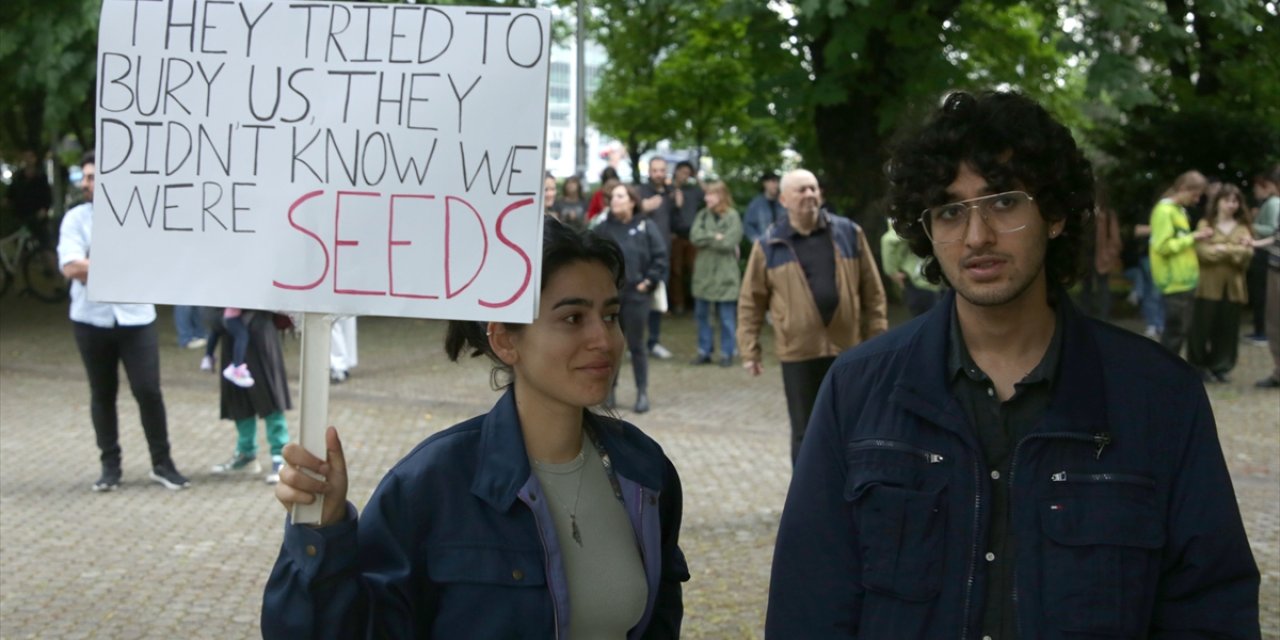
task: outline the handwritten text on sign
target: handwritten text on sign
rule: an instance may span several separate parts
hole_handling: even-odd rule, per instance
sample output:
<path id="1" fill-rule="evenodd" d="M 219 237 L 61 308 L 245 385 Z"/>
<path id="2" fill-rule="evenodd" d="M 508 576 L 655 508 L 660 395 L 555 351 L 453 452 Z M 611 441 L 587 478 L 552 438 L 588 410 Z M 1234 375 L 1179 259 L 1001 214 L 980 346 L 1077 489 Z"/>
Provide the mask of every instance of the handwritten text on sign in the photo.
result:
<path id="1" fill-rule="evenodd" d="M 548 13 L 541 10 L 238 0 L 104 0 L 100 29 L 97 95 L 97 180 L 90 294 L 94 299 L 445 318 L 530 320 L 535 310 L 541 226 L 540 195 L 550 37 Z"/>

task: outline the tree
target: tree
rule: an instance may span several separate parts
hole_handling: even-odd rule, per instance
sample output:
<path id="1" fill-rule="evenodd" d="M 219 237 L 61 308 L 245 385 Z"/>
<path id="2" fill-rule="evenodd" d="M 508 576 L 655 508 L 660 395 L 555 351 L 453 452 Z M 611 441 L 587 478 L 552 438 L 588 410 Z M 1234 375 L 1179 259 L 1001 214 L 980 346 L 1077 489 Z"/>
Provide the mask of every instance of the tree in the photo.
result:
<path id="1" fill-rule="evenodd" d="M 100 0 L 57 0 L 48 2 L 20 2 L 7 6 L 0 20 L 0 67 L 5 70 L 0 79 L 0 156 L 12 157 L 24 150 L 31 150 L 42 156 L 47 152 L 54 152 L 64 136 L 71 136 L 83 148 L 92 149 L 94 118 L 93 103 L 96 71 L 97 29 Z M 61 158 L 55 152 L 55 209 L 59 209 L 66 180 L 61 164 L 75 159 Z"/>

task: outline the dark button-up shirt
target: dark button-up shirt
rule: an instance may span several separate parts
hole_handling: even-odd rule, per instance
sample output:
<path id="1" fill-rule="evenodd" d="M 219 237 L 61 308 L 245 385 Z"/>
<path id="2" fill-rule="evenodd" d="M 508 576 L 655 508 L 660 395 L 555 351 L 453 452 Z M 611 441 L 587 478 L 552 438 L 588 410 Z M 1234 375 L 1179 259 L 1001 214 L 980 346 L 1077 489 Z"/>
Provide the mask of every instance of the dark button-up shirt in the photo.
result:
<path id="1" fill-rule="evenodd" d="M 964 342 L 957 316 L 952 313 L 948 367 L 951 387 L 979 441 L 990 478 L 991 493 L 988 501 L 989 537 L 981 561 L 987 564 L 986 594 L 982 626 L 983 634 L 994 638 L 1011 639 L 1016 637 L 1012 594 L 1016 541 L 1010 525 L 1011 505 L 1008 481 L 1013 454 L 1018 442 L 1037 423 L 1052 399 L 1052 389 L 1060 358 L 1062 339 L 1061 311 L 1056 314 L 1054 334 L 1040 363 L 1015 385 L 1014 395 L 1008 401 L 1001 402 L 989 377 L 974 362 Z"/>
<path id="2" fill-rule="evenodd" d="M 836 284 L 835 262 L 835 251 L 829 228 L 820 219 L 819 224 L 807 236 L 794 231 L 788 239 L 807 280 L 824 326 L 829 325 L 839 304 L 839 295 Z"/>

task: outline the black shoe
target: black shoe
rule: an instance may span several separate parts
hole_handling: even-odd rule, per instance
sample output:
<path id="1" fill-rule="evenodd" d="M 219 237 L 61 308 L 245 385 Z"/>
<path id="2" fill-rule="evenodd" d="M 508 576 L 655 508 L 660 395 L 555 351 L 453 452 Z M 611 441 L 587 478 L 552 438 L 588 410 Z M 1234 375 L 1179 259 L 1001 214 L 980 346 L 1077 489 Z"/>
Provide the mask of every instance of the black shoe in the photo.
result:
<path id="1" fill-rule="evenodd" d="M 723 368 L 731 367 L 733 364 L 733 356 L 724 356 L 719 362 L 719 366 Z"/>
<path id="2" fill-rule="evenodd" d="M 190 481 L 178 471 L 171 461 L 154 466 L 150 474 L 150 478 L 171 490 L 180 490 L 190 486 Z"/>
<path id="3" fill-rule="evenodd" d="M 121 470 L 117 467 L 104 467 L 100 477 L 91 487 L 92 491 L 97 492 L 108 492 L 113 491 L 120 486 L 122 475 Z"/>
<path id="4" fill-rule="evenodd" d="M 1210 384 L 1216 382 L 1215 376 L 1210 372 L 1206 370 L 1200 370 L 1199 373 L 1203 383 Z"/>
<path id="5" fill-rule="evenodd" d="M 1255 387 L 1265 389 L 1280 388 L 1280 380 L 1273 376 L 1268 377 L 1260 380 L 1255 383 Z"/>
<path id="6" fill-rule="evenodd" d="M 650 404 L 646 392 L 642 390 L 638 392 L 636 403 L 633 411 L 638 414 L 647 413 L 650 409 Z"/>
<path id="7" fill-rule="evenodd" d="M 1212 376 L 1216 379 L 1217 382 L 1226 384 L 1231 382 L 1231 378 L 1227 374 L 1226 372 L 1212 372 Z"/>
<path id="8" fill-rule="evenodd" d="M 712 360 L 710 354 L 700 354 L 690 361 L 690 365 L 700 365 L 709 364 Z"/>

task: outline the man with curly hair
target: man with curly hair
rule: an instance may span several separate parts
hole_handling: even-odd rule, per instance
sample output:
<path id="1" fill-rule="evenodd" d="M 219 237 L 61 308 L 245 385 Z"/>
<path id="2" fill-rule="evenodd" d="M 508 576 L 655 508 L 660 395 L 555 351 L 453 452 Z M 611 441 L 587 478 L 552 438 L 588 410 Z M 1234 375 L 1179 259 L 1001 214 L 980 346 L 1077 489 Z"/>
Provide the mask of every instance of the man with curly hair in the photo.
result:
<path id="1" fill-rule="evenodd" d="M 1084 316 L 1073 307 L 1065 290 L 1081 273 L 1081 242 L 1092 232 L 1093 186 L 1091 167 L 1068 131 L 1035 102 L 1017 93 L 954 93 L 917 133 L 899 142 L 887 167 L 894 227 L 924 261 L 928 278 L 950 288 L 930 312 L 842 354 L 831 368 L 816 401 L 788 495 L 776 543 L 766 630 L 771 638 L 987 638 L 1184 637 L 1257 638 L 1259 574 L 1249 547 L 1202 383 L 1192 368 L 1148 339 Z"/>

